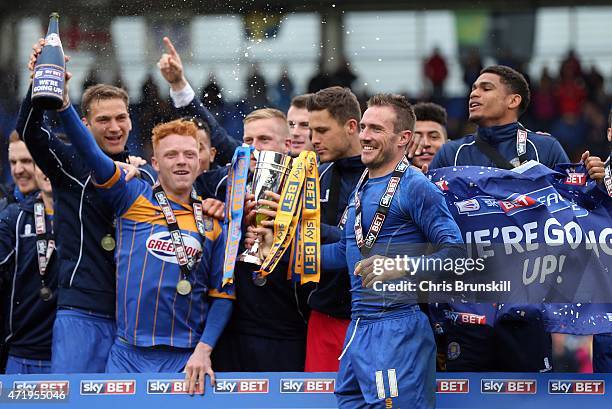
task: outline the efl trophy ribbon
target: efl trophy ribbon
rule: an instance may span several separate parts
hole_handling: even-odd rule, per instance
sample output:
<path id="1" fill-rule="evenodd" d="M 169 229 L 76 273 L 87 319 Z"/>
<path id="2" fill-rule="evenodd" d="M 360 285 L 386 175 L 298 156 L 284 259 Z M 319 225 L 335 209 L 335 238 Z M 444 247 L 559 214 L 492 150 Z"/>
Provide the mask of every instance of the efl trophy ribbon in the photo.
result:
<path id="1" fill-rule="evenodd" d="M 293 238 L 299 219 L 298 209 L 302 194 L 302 186 L 304 182 L 306 169 L 308 151 L 303 151 L 299 156 L 293 160 L 293 165 L 282 191 L 279 205 L 274 223 L 274 239 L 270 250 L 260 269 L 259 273 L 261 277 L 265 277 L 272 272 L 289 246 Z"/>
<path id="2" fill-rule="evenodd" d="M 244 204 L 251 152 L 251 148 L 247 146 L 236 147 L 228 174 L 226 194 L 225 223 L 227 230 L 227 236 L 223 272 L 223 286 L 229 283 L 233 283 L 235 264 L 241 237 L 241 224 Z"/>
<path id="3" fill-rule="evenodd" d="M 301 212 L 301 223 L 298 225 L 292 250 L 292 259 L 296 262 L 289 265 L 293 268 L 292 275 L 294 281 L 298 281 L 302 284 L 310 282 L 319 282 L 320 262 L 320 215 L 319 178 L 315 152 L 309 152 L 306 158 L 306 164 L 305 181 L 303 185 L 303 194 Z"/>

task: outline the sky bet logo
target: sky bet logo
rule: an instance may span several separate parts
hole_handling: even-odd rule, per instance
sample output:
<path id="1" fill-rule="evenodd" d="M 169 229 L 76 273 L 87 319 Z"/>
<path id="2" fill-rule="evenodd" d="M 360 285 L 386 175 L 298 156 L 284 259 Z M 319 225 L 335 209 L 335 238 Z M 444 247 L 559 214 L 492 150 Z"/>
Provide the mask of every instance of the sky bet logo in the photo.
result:
<path id="1" fill-rule="evenodd" d="M 280 379 L 280 393 L 333 393 L 335 389 L 335 379 Z"/>
<path id="2" fill-rule="evenodd" d="M 214 389 L 214 393 L 269 393 L 269 379 L 225 379 L 223 380 L 217 380 L 216 385 Z"/>
<path id="3" fill-rule="evenodd" d="M 80 383 L 80 395 L 131 395 L 135 394 L 135 380 L 82 380 Z"/>
<path id="4" fill-rule="evenodd" d="M 52 381 L 13 381 L 13 389 L 17 390 L 40 391 L 52 391 L 63 392 L 67 395 L 69 392 L 69 381 Z"/>
<path id="5" fill-rule="evenodd" d="M 437 379 L 437 393 L 469 393 L 469 379 Z"/>
<path id="6" fill-rule="evenodd" d="M 536 380 L 522 379 L 518 380 L 504 379 L 481 379 L 481 393 L 513 394 L 535 394 L 537 390 L 537 386 Z"/>
<path id="7" fill-rule="evenodd" d="M 548 389 L 549 394 L 605 394 L 605 382 L 602 380 L 549 380 Z"/>
<path id="8" fill-rule="evenodd" d="M 183 379 L 169 380 L 147 380 L 147 394 L 184 394 L 188 392 L 188 389 L 187 389 Z"/>

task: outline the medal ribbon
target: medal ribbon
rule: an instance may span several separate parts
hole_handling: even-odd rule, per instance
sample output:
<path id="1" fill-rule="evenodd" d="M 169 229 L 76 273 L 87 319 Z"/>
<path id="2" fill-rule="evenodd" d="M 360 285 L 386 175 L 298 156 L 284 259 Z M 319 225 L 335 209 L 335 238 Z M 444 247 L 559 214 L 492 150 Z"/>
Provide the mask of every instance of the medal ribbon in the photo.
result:
<path id="1" fill-rule="evenodd" d="M 379 201 L 379 205 L 373 219 L 365 239 L 363 238 L 362 221 L 362 208 L 360 200 L 362 186 L 368 179 L 368 170 L 366 169 L 359 180 L 355 194 L 355 206 L 356 216 L 354 229 L 358 247 L 363 257 L 367 258 L 381 230 L 393 199 L 397 191 L 402 176 L 406 171 L 410 165 L 405 156 L 401 161 L 397 164 L 393 173 L 387 184 L 385 192 Z"/>
<path id="2" fill-rule="evenodd" d="M 303 151 L 298 158 L 294 159 L 287 181 L 283 187 L 279 205 L 274 223 L 274 237 L 271 249 L 261 266 L 259 272 L 263 278 L 272 272 L 291 243 L 299 220 L 300 201 L 302 197 L 302 186 L 304 182 L 306 170 L 308 151 Z"/>
<path id="3" fill-rule="evenodd" d="M 612 154 L 610 154 L 607 163 L 604 167 L 605 169 L 604 182 L 607 192 L 610 197 L 612 197 Z"/>
<path id="4" fill-rule="evenodd" d="M 45 276 L 49 261 L 55 248 L 53 237 L 53 232 L 47 233 L 45 213 L 45 207 L 40 195 L 34 203 L 34 216 L 36 235 L 36 246 L 38 263 L 38 267 L 42 282 L 42 286 L 44 287 L 44 276 Z"/>
<path id="5" fill-rule="evenodd" d="M 295 272 L 300 275 L 300 281 L 302 285 L 309 282 L 319 282 L 320 274 L 320 222 L 321 218 L 320 209 L 320 193 L 319 178 L 315 152 L 308 152 L 306 159 L 307 162 L 306 167 L 305 182 L 303 186 L 302 214 L 300 226 L 296 241 L 297 252 L 301 255 L 302 261 L 300 266 L 301 270 Z"/>
<path id="6" fill-rule="evenodd" d="M 235 265 L 240 242 L 242 234 L 241 226 L 246 189 L 249 170 L 249 165 L 252 148 L 246 146 L 236 147 L 232 160 L 228 175 L 227 181 L 225 215 L 225 224 L 227 227 L 227 239 L 225 249 L 225 255 L 223 269 L 223 286 L 229 283 L 233 283 Z"/>
<path id="7" fill-rule="evenodd" d="M 182 236 L 177 219 L 166 195 L 160 184 L 157 182 L 153 189 L 154 195 L 163 213 L 167 223 L 174 249 L 175 254 L 181 271 L 185 279 L 187 278 L 195 266 L 196 262 L 193 257 L 187 254 Z M 192 187 L 191 198 L 192 206 L 195 222 L 199 233 L 203 240 L 205 240 L 205 231 L 203 219 L 201 203 L 196 203 L 197 197 Z"/>

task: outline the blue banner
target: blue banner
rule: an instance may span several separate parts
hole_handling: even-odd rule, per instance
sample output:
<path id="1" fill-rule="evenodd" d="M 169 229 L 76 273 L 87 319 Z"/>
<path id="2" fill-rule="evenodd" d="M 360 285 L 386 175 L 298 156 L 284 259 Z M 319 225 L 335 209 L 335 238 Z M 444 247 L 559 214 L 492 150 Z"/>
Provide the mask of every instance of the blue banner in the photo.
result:
<path id="1" fill-rule="evenodd" d="M 486 261 L 486 277 L 511 283 L 511 290 L 504 294 L 496 294 L 485 302 L 518 303 L 537 305 L 545 311 L 549 331 L 582 334 L 612 332 L 612 200 L 600 186 L 590 179 L 584 166 L 577 164 L 562 165 L 553 171 L 535 162 L 531 162 L 511 171 L 479 166 L 451 167 L 433 170 L 429 174 L 433 182 L 440 188 L 468 246 L 468 252 L 471 257 L 483 257 Z"/>

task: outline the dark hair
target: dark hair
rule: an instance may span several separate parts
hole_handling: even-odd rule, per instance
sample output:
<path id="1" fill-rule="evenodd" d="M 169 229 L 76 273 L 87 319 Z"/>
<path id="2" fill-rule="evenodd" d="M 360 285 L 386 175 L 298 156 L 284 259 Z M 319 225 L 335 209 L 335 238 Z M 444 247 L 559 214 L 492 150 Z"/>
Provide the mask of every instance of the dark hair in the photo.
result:
<path id="1" fill-rule="evenodd" d="M 315 94 L 309 93 L 301 95 L 299 95 L 294 97 L 291 101 L 290 106 L 292 106 L 299 109 L 307 109 L 307 104 L 308 100 Z"/>
<path id="2" fill-rule="evenodd" d="M 502 83 L 508 87 L 511 93 L 517 94 L 521 96 L 521 102 L 519 106 L 519 116 L 525 112 L 530 102 L 530 91 L 529 86 L 524 76 L 519 72 L 507 66 L 499 65 L 492 65 L 481 70 L 480 74 L 489 73 L 495 74 L 499 76 Z"/>
<path id="3" fill-rule="evenodd" d="M 127 93 L 124 89 L 105 84 L 98 84 L 87 88 L 82 95 L 81 105 L 81 109 L 83 116 L 87 117 L 92 103 L 96 101 L 114 99 L 121 99 L 126 104 L 126 110 L 129 106 L 129 98 Z"/>
<path id="4" fill-rule="evenodd" d="M 209 126 L 205 121 L 198 117 L 194 116 L 185 116 L 187 117 L 182 117 L 181 120 L 191 122 L 196 125 L 197 129 L 200 130 L 204 131 L 208 140 L 208 143 L 209 147 L 212 146 L 211 135 L 211 130 Z"/>
<path id="5" fill-rule="evenodd" d="M 334 86 L 320 90 L 311 96 L 307 101 L 306 108 L 310 111 L 316 111 L 327 110 L 332 118 L 342 125 L 352 118 L 359 122 L 361 118 L 361 112 L 358 100 L 350 89 L 338 86 Z"/>
<path id="6" fill-rule="evenodd" d="M 417 120 L 418 121 L 430 121 L 435 122 L 439 124 L 445 128 L 447 124 L 447 113 L 445 109 L 441 106 L 437 104 L 429 102 L 420 102 L 412 106 Z"/>
<path id="7" fill-rule="evenodd" d="M 407 130 L 414 131 L 416 119 L 415 113 L 412 106 L 404 95 L 395 94 L 381 93 L 373 96 L 368 100 L 367 104 L 368 108 L 375 106 L 389 106 L 395 111 L 396 117 L 394 124 L 394 132 L 397 133 Z"/>

